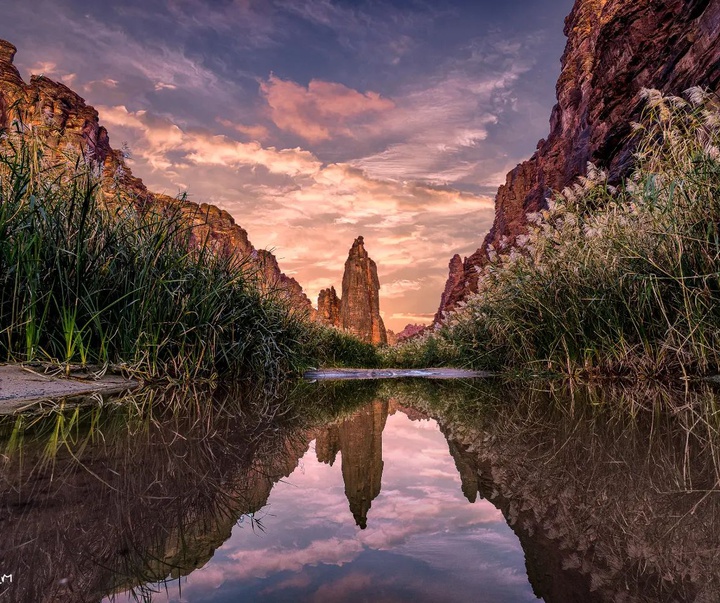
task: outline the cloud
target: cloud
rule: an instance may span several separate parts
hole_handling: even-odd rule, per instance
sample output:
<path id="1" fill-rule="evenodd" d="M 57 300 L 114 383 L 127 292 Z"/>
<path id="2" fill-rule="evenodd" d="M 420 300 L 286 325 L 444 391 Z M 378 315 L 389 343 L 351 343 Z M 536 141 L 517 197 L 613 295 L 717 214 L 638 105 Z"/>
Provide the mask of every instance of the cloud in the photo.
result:
<path id="1" fill-rule="evenodd" d="M 384 298 L 388 298 L 399 297 L 403 295 L 408 291 L 416 291 L 422 289 L 422 280 L 413 280 L 403 279 L 401 280 L 397 280 L 386 284 L 382 284 L 381 287 L 382 293 Z"/>
<path id="2" fill-rule="evenodd" d="M 269 137 L 269 133 L 268 128 L 260 124 L 248 125 L 241 123 L 236 123 L 228 119 L 218 118 L 217 122 L 224 126 L 250 138 L 252 140 L 261 141 Z"/>
<path id="3" fill-rule="evenodd" d="M 299 148 L 289 149 L 277 149 L 273 147 L 264 148 L 257 142 L 243 143 L 235 141 L 223 135 L 210 136 L 200 133 L 188 134 L 182 144 L 182 149 L 188 151 L 186 155 L 187 160 L 198 165 L 205 165 L 212 164 L 227 167 L 236 167 L 241 165 L 262 166 L 272 173 L 290 176 L 310 176 L 318 172 L 322 164 L 309 152 Z"/>
<path id="4" fill-rule="evenodd" d="M 230 168 L 236 168 L 240 166 L 262 166 L 272 173 L 290 176 L 311 175 L 320 170 L 321 164 L 310 152 L 298 148 L 292 149 L 277 149 L 273 147 L 263 147 L 259 142 L 242 143 L 223 135 L 213 135 L 201 130 L 183 131 L 180 127 L 166 119 L 151 116 L 145 111 L 130 112 L 123 106 L 98 108 L 102 123 L 140 131 L 142 137 L 135 151 L 156 170 L 178 169 L 178 164 L 213 165 Z"/>
<path id="5" fill-rule="evenodd" d="M 395 97 L 397 109 L 385 115 L 380 130 L 384 133 L 389 143 L 380 151 L 352 161 L 353 164 L 377 178 L 415 180 L 438 183 L 454 183 L 481 178 L 486 183 L 485 168 L 482 164 L 493 151 L 493 145 L 487 144 L 491 128 L 497 125 L 511 93 L 513 83 L 528 66 L 521 62 L 507 72 L 483 74 L 467 73 L 468 65 L 451 73 L 439 75 Z M 491 171 L 497 172 L 499 167 L 495 164 Z"/>
<path id="6" fill-rule="evenodd" d="M 156 91 L 167 90 L 176 90 L 177 88 L 176 84 L 172 84 L 161 82 L 156 82 L 154 88 Z"/>
<path id="7" fill-rule="evenodd" d="M 389 316 L 389 318 L 399 321 L 407 323 L 429 324 L 432 320 L 434 316 L 434 313 L 401 313 L 394 313 Z"/>
<path id="8" fill-rule="evenodd" d="M 260 89 L 269 106 L 271 119 L 278 128 L 294 133 L 310 142 L 320 142 L 338 136 L 353 137 L 358 129 L 369 127 L 369 122 L 375 115 L 394 109 L 394 103 L 375 92 L 370 91 L 363 93 L 338 83 L 312 79 L 306 88 L 292 81 L 283 80 L 273 75 L 261 83 Z"/>

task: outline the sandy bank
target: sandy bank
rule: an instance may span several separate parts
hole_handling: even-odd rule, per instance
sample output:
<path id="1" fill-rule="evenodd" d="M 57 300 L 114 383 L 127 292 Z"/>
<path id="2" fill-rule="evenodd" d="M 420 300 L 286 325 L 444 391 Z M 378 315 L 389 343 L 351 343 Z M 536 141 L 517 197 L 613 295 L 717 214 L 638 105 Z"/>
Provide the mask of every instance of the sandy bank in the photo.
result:
<path id="1" fill-rule="evenodd" d="M 10 365 L 0 365 L 0 414 L 11 412 L 15 411 L 35 401 L 48 400 L 94 393 L 100 393 L 107 394 L 137 388 L 140 384 L 136 381 L 130 380 L 114 375 L 106 375 L 97 380 L 77 377 L 62 378 L 43 374 L 30 368 L 12 364 Z"/>

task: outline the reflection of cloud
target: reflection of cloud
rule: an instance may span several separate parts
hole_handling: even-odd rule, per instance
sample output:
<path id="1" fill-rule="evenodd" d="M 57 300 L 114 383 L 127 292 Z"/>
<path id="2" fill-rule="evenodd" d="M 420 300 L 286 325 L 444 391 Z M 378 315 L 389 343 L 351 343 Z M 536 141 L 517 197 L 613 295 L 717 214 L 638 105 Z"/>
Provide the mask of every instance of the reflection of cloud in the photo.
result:
<path id="1" fill-rule="evenodd" d="M 315 541 L 303 549 L 287 548 L 274 548 L 263 550 L 239 551 L 230 554 L 229 558 L 237 562 L 227 567 L 226 579 L 245 579 L 251 577 L 265 577 L 273 573 L 288 571 L 298 571 L 306 566 L 320 563 L 337 565 L 341 565 L 350 561 L 362 550 L 361 544 L 357 541 L 333 538 L 323 541 Z"/>
<path id="2" fill-rule="evenodd" d="M 338 83 L 311 80 L 306 88 L 291 81 L 282 80 L 272 75 L 267 81 L 262 82 L 260 88 L 268 103 L 272 120 L 281 129 L 294 133 L 311 142 L 319 142 L 338 135 L 353 136 L 353 125 L 359 125 L 364 117 L 390 110 L 395 106 L 392 101 L 382 98 L 375 92 L 362 93 Z"/>
<path id="3" fill-rule="evenodd" d="M 368 573 L 364 574 L 353 572 L 330 583 L 322 585 L 314 594 L 312 601 L 319 603 L 324 603 L 334 601 L 347 601 L 353 593 L 359 593 L 367 591 L 373 585 L 374 577 Z"/>
<path id="4" fill-rule="evenodd" d="M 261 594 L 266 595 L 275 592 L 287 589 L 305 588 L 309 586 L 311 582 L 311 578 L 307 574 L 301 573 L 297 573 L 281 581 L 274 585 L 263 590 Z"/>

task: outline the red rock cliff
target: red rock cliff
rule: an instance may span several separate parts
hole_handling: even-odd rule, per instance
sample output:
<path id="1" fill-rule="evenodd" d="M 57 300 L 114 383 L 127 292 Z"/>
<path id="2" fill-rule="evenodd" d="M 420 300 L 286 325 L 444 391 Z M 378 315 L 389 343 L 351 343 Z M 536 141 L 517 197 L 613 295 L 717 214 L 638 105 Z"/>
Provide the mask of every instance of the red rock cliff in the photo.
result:
<path id="1" fill-rule="evenodd" d="M 549 138 L 540 141 L 534 156 L 511 171 L 497 193 L 495 205 L 495 220 L 481 247 L 459 266 L 455 257 L 451 263 L 450 274 L 435 321 L 441 321 L 443 312 L 454 309 L 461 300 L 477 290 L 477 267 L 484 265 L 487 259 L 485 249 L 490 243 L 497 248 L 513 243 L 516 236 L 525 230 L 527 213 L 541 209 L 550 190 L 560 190 L 585 173 L 587 161 L 609 168 L 612 179 L 618 179 L 629 167 L 632 157 L 632 146 L 628 139 L 630 122 L 638 118 L 641 107 L 639 92 L 643 88 L 655 88 L 670 94 L 679 94 L 690 87 L 698 85 L 717 91 L 720 84 L 720 2 L 712 0 L 578 0 L 565 22 L 566 48 L 561 60 L 562 70 L 556 87 L 557 103 L 552 111 Z"/>
<path id="2" fill-rule="evenodd" d="M 111 148 L 108 132 L 100 123 L 97 111 L 74 92 L 62 84 L 41 76 L 32 76 L 29 84 L 25 83 L 13 63 L 16 48 L 7 41 L 0 40 L 0 131 L 13 128 L 13 121 L 33 130 L 56 156 L 81 154 L 101 171 L 101 193 L 105 202 L 131 204 L 142 211 L 152 208 L 177 208 L 195 225 L 193 236 L 198 243 L 206 241 L 222 253 L 234 254 L 247 259 L 251 272 L 258 275 L 261 288 L 274 291 L 287 298 L 296 310 L 315 315 L 311 303 L 297 282 L 280 271 L 276 258 L 269 252 L 255 249 L 250 242 L 246 231 L 237 224 L 229 213 L 209 204 L 199 204 L 149 192 L 140 179 L 134 177 L 121 152 Z"/>

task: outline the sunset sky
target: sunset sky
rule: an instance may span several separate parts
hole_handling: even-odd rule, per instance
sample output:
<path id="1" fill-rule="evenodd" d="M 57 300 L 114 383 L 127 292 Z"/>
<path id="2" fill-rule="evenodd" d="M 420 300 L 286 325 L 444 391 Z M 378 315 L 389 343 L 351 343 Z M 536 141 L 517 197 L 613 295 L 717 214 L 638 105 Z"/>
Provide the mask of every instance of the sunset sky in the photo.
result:
<path id="1" fill-rule="evenodd" d="M 462 1 L 396 0 L 122 0 L 3 0 L 0 36 L 18 47 L 15 63 L 25 79 L 37 72 L 67 84 L 97 109 L 115 148 L 128 145 L 132 170 L 153 191 L 174 195 L 187 190 L 190 200 L 214 203 L 232 213 L 256 247 L 274 250 L 284 272 L 297 278 L 314 303 L 319 290 L 332 284 L 340 288 L 344 261 L 355 236 L 364 235 L 366 249 L 378 265 L 382 314 L 388 327 L 397 331 L 410 322 L 429 322 L 437 308 L 452 254 L 472 254 L 493 222 L 493 194 L 509 169 L 532 154 L 538 140 L 546 135 L 564 41 L 563 22 L 573 0 Z"/>

